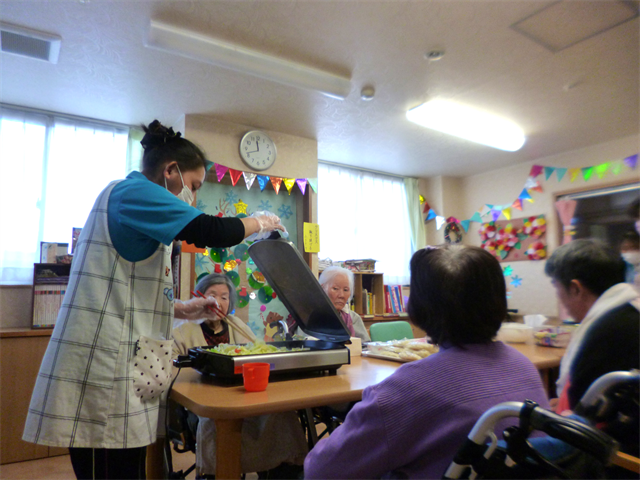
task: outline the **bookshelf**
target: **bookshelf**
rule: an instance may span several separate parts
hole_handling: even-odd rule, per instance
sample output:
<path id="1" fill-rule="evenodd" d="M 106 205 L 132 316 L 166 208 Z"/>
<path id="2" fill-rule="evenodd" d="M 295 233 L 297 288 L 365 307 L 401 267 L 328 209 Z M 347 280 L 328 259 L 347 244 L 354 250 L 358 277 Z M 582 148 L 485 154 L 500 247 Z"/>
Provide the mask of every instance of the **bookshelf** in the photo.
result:
<path id="1" fill-rule="evenodd" d="M 34 266 L 34 274 L 32 296 L 32 328 L 52 328 L 55 324 L 58 312 L 61 306 L 69 279 L 71 264 L 36 263 Z"/>
<path id="2" fill-rule="evenodd" d="M 363 294 L 364 290 L 373 294 L 373 312 L 368 313 L 371 315 L 382 315 L 385 313 L 384 292 L 384 284 L 383 273 L 354 272 L 354 290 L 353 294 L 354 304 L 354 311 L 362 316 L 366 314 L 365 305 Z"/>

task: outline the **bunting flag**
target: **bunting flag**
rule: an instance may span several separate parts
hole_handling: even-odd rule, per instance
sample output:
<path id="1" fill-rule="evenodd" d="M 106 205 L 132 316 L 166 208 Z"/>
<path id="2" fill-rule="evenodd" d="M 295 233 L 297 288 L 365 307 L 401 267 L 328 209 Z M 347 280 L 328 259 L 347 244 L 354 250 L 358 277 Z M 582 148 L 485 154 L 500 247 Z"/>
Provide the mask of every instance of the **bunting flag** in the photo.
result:
<path id="1" fill-rule="evenodd" d="M 569 168 L 570 176 L 570 181 L 573 182 L 579 175 L 581 171 L 581 169 L 579 168 L 571 168 L 570 170 Z"/>
<path id="2" fill-rule="evenodd" d="M 278 177 L 271 177 L 270 179 L 274 189 L 277 195 L 279 192 L 279 190 L 282 182 L 282 178 Z"/>
<path id="3" fill-rule="evenodd" d="M 305 178 L 301 179 L 296 179 L 296 182 L 299 188 L 303 195 L 305 194 L 307 183 L 307 179 L 303 179 Z"/>
<path id="4" fill-rule="evenodd" d="M 560 181 L 562 180 L 568 169 L 566 168 L 556 168 L 556 172 L 557 180 Z"/>
<path id="5" fill-rule="evenodd" d="M 246 186 L 248 190 L 249 190 L 254 182 L 256 177 L 257 177 L 257 174 L 250 172 L 243 172 L 243 174 Z"/>
<path id="6" fill-rule="evenodd" d="M 591 178 L 593 171 L 593 167 L 583 167 L 581 169 L 584 180 L 587 181 Z"/>
<path id="7" fill-rule="evenodd" d="M 289 195 L 291 194 L 291 191 L 295 183 L 295 179 L 293 178 L 286 178 L 282 181 L 284 181 L 284 183 Z"/>
<path id="8" fill-rule="evenodd" d="M 606 173 L 609 168 L 610 164 L 608 162 L 596 166 L 595 169 L 597 175 L 601 180 L 605 175 Z"/>
<path id="9" fill-rule="evenodd" d="M 243 172 L 241 171 L 229 168 L 229 170 L 228 168 L 231 178 L 233 187 L 234 186 L 235 186 L 237 182 L 242 175 Z"/>
<path id="10" fill-rule="evenodd" d="M 482 217 L 488 214 L 491 210 L 492 206 L 486 205 L 485 205 L 481 208 L 480 212 L 480 216 Z"/>
<path id="11" fill-rule="evenodd" d="M 522 204 L 521 199 L 517 198 L 513 203 L 511 207 L 519 210 L 522 211 Z"/>
<path id="12" fill-rule="evenodd" d="M 531 201 L 531 197 L 527 189 L 523 189 L 521 193 L 518 198 L 522 201 L 523 200 L 527 200 Z"/>
<path id="13" fill-rule="evenodd" d="M 468 232 L 469 225 L 471 221 L 472 220 L 462 220 L 460 223 L 463 228 L 466 234 L 467 231 Z"/>
<path id="14" fill-rule="evenodd" d="M 270 179 L 270 177 L 268 176 L 259 175 L 257 176 L 261 192 L 262 190 L 263 192 Z"/>
<path id="15" fill-rule="evenodd" d="M 427 213 L 431 208 L 428 202 L 424 202 L 424 204 L 423 213 Z"/>
<path id="16" fill-rule="evenodd" d="M 475 212 L 473 216 L 471 217 L 470 221 L 480 223 L 482 223 L 482 219 L 480 214 L 479 212 Z"/>
<path id="17" fill-rule="evenodd" d="M 492 213 L 492 217 L 493 221 L 497 221 L 501 214 L 502 213 L 501 210 L 492 210 L 491 213 Z"/>
<path id="18" fill-rule="evenodd" d="M 511 211 L 509 207 L 502 209 L 502 213 L 508 221 L 509 220 L 511 219 Z"/>
<path id="19" fill-rule="evenodd" d="M 423 195 L 420 194 L 419 197 L 420 204 L 421 204 L 425 203 L 425 199 Z"/>
<path id="20" fill-rule="evenodd" d="M 634 155 L 630 156 L 623 159 L 624 162 L 629 168 L 634 169 L 636 168 L 638 159 L 638 153 Z"/>
<path id="21" fill-rule="evenodd" d="M 312 190 L 317 193 L 318 191 L 318 179 L 316 178 L 307 178 L 307 181 Z"/>
<path id="22" fill-rule="evenodd" d="M 623 162 L 618 160 L 619 161 L 616 161 L 612 162 L 611 171 L 614 175 L 618 175 L 621 171 L 623 164 Z"/>
<path id="23" fill-rule="evenodd" d="M 540 193 L 544 192 L 540 184 L 536 180 L 536 184 L 532 187 L 531 186 L 531 190 L 536 191 Z"/>
<path id="24" fill-rule="evenodd" d="M 442 227 L 446 220 L 445 221 L 445 217 L 440 216 L 436 216 L 436 222 L 437 230 L 440 230 L 441 226 Z"/>
<path id="25" fill-rule="evenodd" d="M 524 188 L 528 190 L 528 189 L 532 189 L 534 187 L 539 184 L 537 180 L 536 179 L 532 177 L 528 177 L 526 181 L 525 180 Z"/>
<path id="26" fill-rule="evenodd" d="M 451 216 L 446 219 L 447 224 L 448 223 L 459 223 L 459 220 L 456 218 L 452 216 Z"/>
<path id="27" fill-rule="evenodd" d="M 545 175 L 545 180 L 549 180 L 549 179 L 555 170 L 555 168 L 553 167 L 546 167 L 545 165 L 544 169 Z"/>
<path id="28" fill-rule="evenodd" d="M 429 220 L 431 220 L 437 216 L 434 210 L 432 209 L 430 209 L 426 218 L 427 222 Z"/>
<path id="29" fill-rule="evenodd" d="M 543 167 L 538 165 L 533 165 L 530 172 L 529 176 L 534 177 L 535 177 L 541 174 L 543 170 Z"/>
<path id="30" fill-rule="evenodd" d="M 221 182 L 226 173 L 228 169 L 226 166 L 215 164 L 216 173 L 218 181 Z"/>

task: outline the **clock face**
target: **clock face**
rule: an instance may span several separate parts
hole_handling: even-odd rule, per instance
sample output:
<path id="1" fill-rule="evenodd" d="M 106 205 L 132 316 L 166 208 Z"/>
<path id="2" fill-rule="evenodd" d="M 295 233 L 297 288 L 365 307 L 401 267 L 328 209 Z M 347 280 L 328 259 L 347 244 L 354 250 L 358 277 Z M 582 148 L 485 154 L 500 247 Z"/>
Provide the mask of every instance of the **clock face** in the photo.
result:
<path id="1" fill-rule="evenodd" d="M 276 148 L 272 139 L 263 132 L 257 131 L 250 131 L 243 136 L 239 148 L 241 157 L 246 164 L 253 169 L 258 171 L 265 170 L 272 166 L 276 158 Z"/>

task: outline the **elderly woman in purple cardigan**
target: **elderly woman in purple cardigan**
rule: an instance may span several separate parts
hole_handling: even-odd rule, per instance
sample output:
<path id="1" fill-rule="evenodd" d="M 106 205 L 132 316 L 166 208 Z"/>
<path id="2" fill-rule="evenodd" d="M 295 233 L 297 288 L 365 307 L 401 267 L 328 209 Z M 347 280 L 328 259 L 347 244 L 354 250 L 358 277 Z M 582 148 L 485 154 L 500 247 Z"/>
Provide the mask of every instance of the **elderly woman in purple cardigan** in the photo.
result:
<path id="1" fill-rule="evenodd" d="M 488 409 L 502 402 L 532 400 L 548 409 L 548 401 L 538 371 L 528 359 L 513 348 L 494 339 L 507 311 L 504 275 L 498 261 L 482 248 L 448 245 L 440 247 L 428 247 L 415 253 L 411 261 L 411 294 L 409 298 L 408 311 L 411 321 L 427 332 L 428 336 L 440 346 L 439 352 L 426 358 L 405 364 L 383 382 L 365 389 L 362 400 L 353 407 L 342 424 L 327 438 L 320 441 L 305 459 L 305 478 L 331 479 L 336 478 L 440 478 L 479 417 Z M 504 426 L 499 424 L 498 437 Z"/>

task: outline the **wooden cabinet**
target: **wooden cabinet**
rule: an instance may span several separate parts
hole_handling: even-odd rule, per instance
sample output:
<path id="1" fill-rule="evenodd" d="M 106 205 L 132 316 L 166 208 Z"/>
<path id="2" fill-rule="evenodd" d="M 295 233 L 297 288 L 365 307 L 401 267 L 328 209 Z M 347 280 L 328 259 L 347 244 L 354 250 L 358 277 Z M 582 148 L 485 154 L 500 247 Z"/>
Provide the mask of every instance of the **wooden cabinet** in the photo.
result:
<path id="1" fill-rule="evenodd" d="M 354 302 L 354 311 L 361 316 L 365 314 L 365 299 L 363 295 L 365 290 L 373 295 L 373 311 L 369 314 L 377 315 L 381 315 L 385 313 L 384 291 L 384 284 L 383 273 L 374 273 L 354 272 L 354 290 L 353 294 Z"/>
<path id="2" fill-rule="evenodd" d="M 30 460 L 69 453 L 67 449 L 42 446 L 25 442 L 21 439 L 33 389 L 43 356 L 50 339 L 51 330 L 3 329 L 0 332 L 0 432 L 0 464 Z"/>

